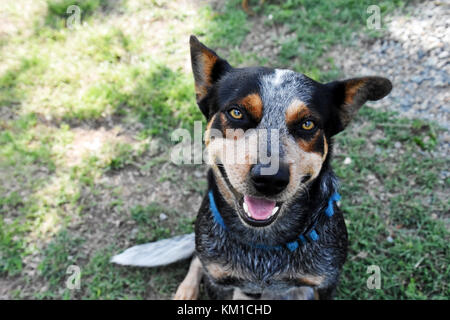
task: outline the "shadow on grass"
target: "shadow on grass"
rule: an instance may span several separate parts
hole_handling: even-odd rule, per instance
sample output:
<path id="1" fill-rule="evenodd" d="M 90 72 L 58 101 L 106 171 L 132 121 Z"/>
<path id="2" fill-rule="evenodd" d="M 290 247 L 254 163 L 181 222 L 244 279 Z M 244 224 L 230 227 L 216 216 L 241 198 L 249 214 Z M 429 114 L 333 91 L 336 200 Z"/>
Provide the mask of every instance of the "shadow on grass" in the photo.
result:
<path id="1" fill-rule="evenodd" d="M 83 102 L 86 107 L 65 115 L 62 120 L 69 123 L 72 127 L 85 121 L 100 120 L 104 118 L 103 112 L 108 109 L 115 120 L 126 127 L 139 128 L 141 137 L 158 136 L 168 140 L 171 131 L 179 127 L 192 128 L 195 120 L 203 121 L 203 117 L 196 104 L 193 91 L 194 86 L 191 77 L 180 71 L 175 71 L 161 63 L 150 61 L 145 69 L 130 66 L 125 72 L 127 74 L 119 79 L 107 80 L 88 89 L 83 97 Z"/>
<path id="2" fill-rule="evenodd" d="M 168 139 L 170 131 L 179 127 L 192 128 L 194 120 L 204 120 L 195 102 L 193 91 L 194 86 L 191 77 L 179 71 L 174 71 L 164 64 L 154 63 L 146 74 L 141 74 L 136 77 L 137 83 L 135 88 L 131 95 L 127 96 L 127 100 L 122 102 L 122 107 L 116 111 L 122 116 L 133 115 L 137 117 L 144 127 L 143 134 L 146 136 L 162 136 Z"/>
<path id="3" fill-rule="evenodd" d="M 42 60 L 35 56 L 29 58 L 23 58 L 18 66 L 8 69 L 4 74 L 0 76 L 0 108 L 5 107 L 10 107 L 15 105 L 19 105 L 24 97 L 23 91 L 21 91 L 20 86 L 22 84 L 26 85 L 33 81 L 26 75 L 30 72 L 37 73 L 43 70 L 45 66 Z"/>

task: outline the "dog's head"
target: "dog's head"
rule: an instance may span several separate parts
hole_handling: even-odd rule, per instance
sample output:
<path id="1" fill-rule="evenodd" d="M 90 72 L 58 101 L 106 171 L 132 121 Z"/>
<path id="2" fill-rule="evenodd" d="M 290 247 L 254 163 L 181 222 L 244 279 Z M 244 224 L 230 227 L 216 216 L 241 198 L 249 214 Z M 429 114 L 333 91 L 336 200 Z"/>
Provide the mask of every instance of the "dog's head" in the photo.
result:
<path id="1" fill-rule="evenodd" d="M 234 208 L 242 222 L 248 226 L 259 227 L 267 226 L 273 223 L 293 198 L 308 187 L 319 175 L 324 164 L 328 160 L 331 137 L 344 129 L 360 108 L 368 100 L 379 100 L 391 91 L 392 86 L 389 80 L 379 77 L 364 77 L 322 84 L 294 71 L 259 67 L 243 68 L 234 68 L 225 60 L 191 36 L 190 45 L 197 103 L 208 122 L 205 137 L 206 146 L 218 187 L 228 204 Z"/>

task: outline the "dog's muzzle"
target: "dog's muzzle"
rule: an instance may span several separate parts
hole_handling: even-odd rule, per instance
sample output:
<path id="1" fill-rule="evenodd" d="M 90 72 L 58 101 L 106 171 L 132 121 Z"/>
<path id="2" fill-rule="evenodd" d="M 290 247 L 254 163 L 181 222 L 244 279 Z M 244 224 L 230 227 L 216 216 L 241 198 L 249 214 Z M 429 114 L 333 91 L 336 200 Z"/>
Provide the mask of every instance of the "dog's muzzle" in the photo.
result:
<path id="1" fill-rule="evenodd" d="M 290 175 L 289 167 L 284 164 L 280 164 L 278 170 L 274 173 L 265 173 L 264 170 L 269 168 L 269 165 L 256 164 L 251 168 L 250 175 L 251 181 L 255 189 L 260 193 L 265 196 L 274 196 L 282 192 L 286 188 L 289 183 Z"/>

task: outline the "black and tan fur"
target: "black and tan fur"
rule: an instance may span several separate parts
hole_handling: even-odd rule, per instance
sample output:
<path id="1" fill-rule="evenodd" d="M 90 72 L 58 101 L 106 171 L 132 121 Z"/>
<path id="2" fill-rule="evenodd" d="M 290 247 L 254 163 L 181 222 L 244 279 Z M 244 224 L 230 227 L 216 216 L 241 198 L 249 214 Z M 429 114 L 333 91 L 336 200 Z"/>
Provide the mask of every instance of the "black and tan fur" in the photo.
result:
<path id="1" fill-rule="evenodd" d="M 342 212 L 335 204 L 335 214 L 330 219 L 323 214 L 330 197 L 337 189 L 337 181 L 330 164 L 333 142 L 332 137 L 344 129 L 366 100 L 379 100 L 389 93 L 392 87 L 389 80 L 379 77 L 365 77 L 322 84 L 296 72 L 262 67 L 235 68 L 192 36 L 190 40 L 192 64 L 197 102 L 208 123 L 205 135 L 209 158 L 208 186 L 213 192 L 216 203 L 228 230 L 223 229 L 213 218 L 210 209 L 208 195 L 203 199 L 196 222 L 195 231 L 195 255 L 188 274 L 175 295 L 176 299 L 196 299 L 202 277 L 210 295 L 215 298 L 332 299 L 347 252 L 347 233 Z M 263 178 L 261 184 L 257 185 L 254 178 L 255 166 L 265 167 L 260 164 L 231 164 L 223 160 L 224 154 L 219 148 L 229 148 L 239 143 L 250 129 L 277 130 L 279 134 L 279 141 L 267 141 L 267 148 L 277 143 L 277 156 L 286 181 L 276 181 L 276 175 Z M 267 198 L 280 204 L 280 210 L 274 221 L 267 225 L 257 226 L 247 223 L 242 207 L 242 199 L 244 195 Z M 297 250 L 263 250 L 250 245 L 256 243 L 270 246 L 281 245 L 293 240 L 315 221 L 319 239 L 300 245 Z M 236 121 L 228 115 L 229 109 L 238 107 L 245 119 Z M 315 125 L 314 130 L 306 131 L 300 127 L 305 120 L 311 120 Z M 227 136 L 227 129 L 240 129 L 241 135 Z M 244 153 L 244 158 L 250 155 L 248 147 Z"/>

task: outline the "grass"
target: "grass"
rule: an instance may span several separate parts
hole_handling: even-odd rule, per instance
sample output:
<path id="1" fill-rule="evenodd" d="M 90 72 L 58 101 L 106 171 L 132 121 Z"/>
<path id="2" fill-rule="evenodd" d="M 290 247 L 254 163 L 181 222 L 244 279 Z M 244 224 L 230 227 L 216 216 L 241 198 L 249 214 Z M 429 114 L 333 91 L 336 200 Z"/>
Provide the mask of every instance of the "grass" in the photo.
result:
<path id="1" fill-rule="evenodd" d="M 193 214 L 206 187 L 204 178 L 194 174 L 197 167 L 177 167 L 169 163 L 170 132 L 179 127 L 191 129 L 194 120 L 204 120 L 195 103 L 189 60 L 188 35 L 195 34 L 220 53 L 226 52 L 230 62 L 239 66 L 260 62 L 291 68 L 323 81 L 337 77 L 339 72 L 330 60 L 325 60 L 325 53 L 338 43 L 350 44 L 355 33 L 382 36 L 365 28 L 367 1 L 343 0 L 328 2 L 293 0 L 281 3 L 249 1 L 256 14 L 270 17 L 268 24 L 285 25 L 291 32 L 289 39 L 272 39 L 282 47 L 275 61 L 267 61 L 239 49 L 257 21 L 242 11 L 238 0 L 227 1 L 222 7 L 187 5 L 170 1 L 119 1 L 114 3 L 100 0 L 73 1 L 51 0 L 26 6 L 19 0 L 0 9 L 19 30 L 0 37 L 0 233 L 0 278 L 7 283 L 20 283 L 3 295 L 12 298 L 59 299 L 142 299 L 169 298 L 188 269 L 185 262 L 158 269 L 120 268 L 109 263 L 110 257 L 129 246 L 192 231 Z M 441 171 L 449 165 L 448 160 L 435 155 L 440 130 L 433 124 L 365 108 L 351 128 L 337 137 L 338 151 L 333 165 L 342 183 L 342 207 L 346 211 L 351 247 L 338 292 L 338 299 L 449 299 L 448 203 L 445 191 L 450 181 L 441 177 Z M 366 289 L 367 267 L 374 264 L 381 268 L 382 287 L 379 291 Z M 81 290 L 66 289 L 67 267 L 73 264 L 81 267 Z M 73 3 L 81 8 L 81 24 L 71 29 L 66 27 L 67 7 Z M 383 18 L 395 9 L 404 7 L 408 1 L 379 1 Z M 342 164 L 348 156 L 351 164 Z"/>
<path id="2" fill-rule="evenodd" d="M 334 67 L 330 71 L 322 72 L 323 64 L 327 63 L 333 66 L 333 60 L 324 61 L 323 56 L 334 44 L 350 45 L 355 33 L 364 33 L 371 37 L 382 36 L 382 31 L 369 29 L 366 22 L 369 16 L 367 12 L 367 7 L 374 4 L 369 0 L 360 1 L 356 0 L 324 1 L 319 2 L 312 0 L 293 0 L 277 4 L 268 3 L 260 9 L 265 15 L 272 17 L 270 24 L 284 24 L 292 34 L 288 39 L 281 41 L 281 50 L 279 55 L 280 63 L 293 69 L 304 73 L 315 79 L 326 81 L 336 78 L 336 71 Z M 380 8 L 381 17 L 385 17 L 388 13 L 397 8 L 405 6 L 408 1 L 377 1 L 376 5 Z"/>
<path id="3" fill-rule="evenodd" d="M 204 41 L 209 43 L 216 48 L 220 48 L 235 47 L 240 45 L 251 28 L 251 24 L 246 13 L 242 10 L 238 10 L 241 1 L 238 0 L 226 1 L 221 11 L 217 13 L 207 6 L 202 9 L 205 16 L 212 22 L 205 31 L 200 28 L 196 29 L 196 34 L 201 37 L 205 37 Z"/>
<path id="4" fill-rule="evenodd" d="M 20 228 L 16 223 L 12 225 L 5 226 L 2 219 L 0 226 L 0 247 L 2 254 L 0 264 L 0 274 L 6 274 L 11 276 L 19 274 L 22 271 L 23 265 L 21 257 L 24 247 L 22 239 L 18 238 L 17 240 L 17 235 L 20 235 Z M 10 199 L 2 198 L 2 208 L 6 202 L 14 203 Z"/>
<path id="5" fill-rule="evenodd" d="M 269 27 L 284 26 L 288 29 L 289 36 L 284 39 L 273 38 L 272 41 L 280 45 L 281 49 L 276 61 L 267 61 L 257 57 L 249 56 L 232 49 L 244 40 L 246 33 L 252 29 L 252 22 L 240 8 L 241 0 L 227 1 L 215 22 L 206 32 L 200 32 L 214 47 L 231 48 L 230 61 L 237 64 L 245 64 L 249 60 L 255 60 L 260 63 L 268 63 L 302 72 L 315 80 L 324 81 L 334 80 L 339 72 L 329 58 L 325 58 L 324 54 L 336 44 L 351 45 L 355 34 L 364 34 L 370 37 L 379 37 L 383 35 L 383 30 L 370 29 L 367 25 L 367 21 L 371 13 L 366 12 L 369 5 L 373 5 L 373 1 L 367 0 L 362 1 L 354 0 L 325 1 L 303 0 L 294 0 L 279 2 L 266 1 L 262 5 L 256 1 L 250 1 L 250 7 L 255 13 L 269 17 L 265 22 Z M 396 9 L 405 7 L 414 0 L 397 0 L 393 1 L 377 1 L 376 5 L 380 8 L 381 19 L 382 25 L 387 15 Z M 329 65 L 329 70 L 324 69 L 324 64 Z"/>
<path id="6" fill-rule="evenodd" d="M 448 244 L 449 234 L 443 220 L 450 208 L 448 198 L 444 196 L 448 181 L 444 182 L 439 179 L 437 168 L 448 167 L 448 159 L 431 157 L 430 153 L 436 146 L 436 126 L 417 120 L 400 119 L 391 113 L 381 112 L 367 108 L 362 110 L 356 124 L 357 129 L 350 128 L 336 139 L 342 152 L 336 156 L 335 163 L 336 172 L 342 181 L 341 192 L 343 196 L 342 207 L 345 212 L 350 240 L 350 260 L 345 266 L 339 291 L 338 297 L 348 299 L 384 299 L 397 298 L 420 299 L 447 299 L 449 290 L 447 279 L 449 275 L 448 265 L 444 262 L 449 258 Z M 377 265 L 381 268 L 382 290 L 368 290 L 366 286 L 367 277 L 365 273 L 369 265 Z M 369 140 L 369 145 L 366 137 L 375 132 L 381 136 Z M 353 161 L 347 165 L 341 164 L 347 156 Z M 356 258 L 362 252 L 364 258 Z M 395 147 L 400 142 L 401 148 Z"/>
<path id="7" fill-rule="evenodd" d="M 66 27 L 66 22 L 70 16 L 77 11 L 69 10 L 70 6 L 77 6 L 80 11 L 80 22 L 86 20 L 90 17 L 97 12 L 101 12 L 101 9 L 106 9 L 108 6 L 108 1 L 104 0 L 51 0 L 47 2 L 48 7 L 47 14 L 45 18 L 45 24 L 53 28 L 61 28 Z"/>
<path id="8" fill-rule="evenodd" d="M 187 218 L 179 215 L 175 210 L 167 210 L 167 208 L 157 203 L 151 203 L 145 207 L 141 205 L 131 208 L 130 212 L 131 214 L 131 218 L 138 224 L 138 231 L 136 237 L 136 243 L 146 243 L 168 238 L 176 234 L 193 233 L 193 221 L 191 221 Z M 165 220 L 160 219 L 161 214 L 166 216 Z M 177 224 L 173 225 L 176 220 Z"/>

